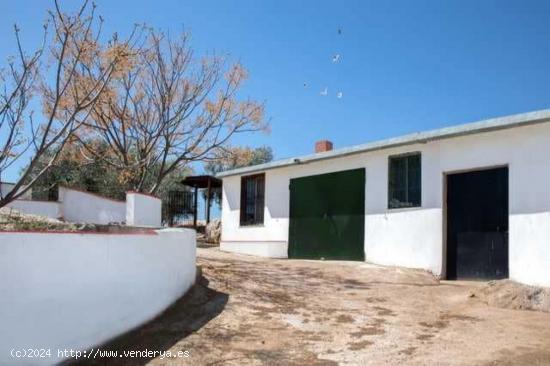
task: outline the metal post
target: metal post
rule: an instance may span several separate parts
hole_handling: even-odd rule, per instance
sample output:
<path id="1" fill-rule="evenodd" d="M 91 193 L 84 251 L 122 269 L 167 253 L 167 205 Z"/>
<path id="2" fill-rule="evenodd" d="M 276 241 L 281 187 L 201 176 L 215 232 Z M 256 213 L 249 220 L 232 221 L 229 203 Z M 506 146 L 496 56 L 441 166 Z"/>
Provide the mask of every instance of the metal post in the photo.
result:
<path id="1" fill-rule="evenodd" d="M 197 201 L 198 193 L 198 189 L 195 185 L 194 194 L 194 218 L 193 225 L 196 230 L 197 227 Z"/>
<path id="2" fill-rule="evenodd" d="M 210 221 L 210 214 L 211 196 L 211 179 L 209 176 L 207 186 L 207 204 L 206 221 L 207 225 Z"/>

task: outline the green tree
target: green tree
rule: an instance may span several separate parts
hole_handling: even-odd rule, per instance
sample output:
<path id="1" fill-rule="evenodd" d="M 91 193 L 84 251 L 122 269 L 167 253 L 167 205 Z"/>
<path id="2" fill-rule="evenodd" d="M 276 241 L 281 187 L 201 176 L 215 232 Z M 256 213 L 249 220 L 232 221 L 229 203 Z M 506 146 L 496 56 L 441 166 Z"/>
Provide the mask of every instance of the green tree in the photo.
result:
<path id="1" fill-rule="evenodd" d="M 61 155 L 49 169 L 47 173 L 36 177 L 32 192 L 33 199 L 48 199 L 52 192 L 56 192 L 58 185 L 93 192 L 105 197 L 124 200 L 127 191 L 132 190 L 132 184 L 124 178 L 125 172 L 117 170 L 103 160 L 88 158 L 75 146 L 67 146 Z M 192 173 L 191 169 L 180 169 L 168 175 L 157 191 L 157 195 L 162 198 L 166 197 L 168 191 L 181 190 L 186 188 L 179 183 L 187 176 Z M 43 165 L 49 164 L 51 152 L 47 152 L 37 163 L 38 172 Z M 150 187 L 156 182 L 151 178 L 144 183 L 144 187 Z M 106 153 L 110 149 L 105 144 L 97 149 Z M 159 167 L 153 165 L 150 169 L 158 169 Z M 32 173 L 29 179 L 35 179 Z"/>

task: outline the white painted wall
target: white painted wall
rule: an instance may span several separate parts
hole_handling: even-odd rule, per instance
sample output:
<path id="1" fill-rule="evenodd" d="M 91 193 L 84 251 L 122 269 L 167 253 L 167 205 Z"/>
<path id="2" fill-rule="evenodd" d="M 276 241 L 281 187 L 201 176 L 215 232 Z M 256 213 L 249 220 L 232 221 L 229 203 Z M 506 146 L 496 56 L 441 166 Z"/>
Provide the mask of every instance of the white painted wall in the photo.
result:
<path id="1" fill-rule="evenodd" d="M 0 195 L 3 196 L 7 195 L 12 189 L 13 185 L 14 184 L 4 182 L 0 182 Z"/>
<path id="2" fill-rule="evenodd" d="M 224 251 L 233 252 L 244 254 L 253 255 L 261 257 L 276 258 L 288 258 L 288 241 L 272 241 L 274 242 L 260 241 L 244 242 L 238 241 L 234 242 L 224 241 L 220 243 L 220 249 Z"/>
<path id="3" fill-rule="evenodd" d="M 550 287 L 550 211 L 536 213 L 511 215 L 510 220 L 510 243 L 515 243 L 509 247 L 510 264 L 510 278 L 523 283 L 534 285 Z"/>
<path id="4" fill-rule="evenodd" d="M 150 195 L 134 192 L 127 192 L 126 201 L 115 200 L 103 197 L 96 194 L 64 187 L 59 187 L 59 202 L 24 200 L 16 200 L 7 205 L 24 213 L 56 218 L 62 218 L 66 221 L 71 222 L 100 224 L 119 223 L 126 223 L 127 225 L 147 227 L 161 227 L 161 208 L 162 204 L 160 199 Z"/>
<path id="5" fill-rule="evenodd" d="M 162 202 L 159 198 L 149 195 L 136 192 L 127 192 L 126 197 L 126 215 L 125 217 L 127 225 L 145 227 L 161 227 L 161 206 Z"/>
<path id="6" fill-rule="evenodd" d="M 26 200 L 17 200 L 10 202 L 7 206 L 15 209 L 23 213 L 37 215 L 56 219 L 62 217 L 61 206 L 59 202 L 44 201 Z"/>
<path id="7" fill-rule="evenodd" d="M 4 182 L 0 182 L 0 195 L 3 197 L 13 190 L 12 189 L 15 185 L 16 184 Z M 21 199 L 30 200 L 32 196 L 32 189 L 30 189 L 24 193 L 20 198 Z M 24 185 L 23 188 L 25 187 Z"/>
<path id="8" fill-rule="evenodd" d="M 194 230 L 183 229 L 153 230 L 151 235 L 141 234 L 80 234 L 30 233 L 0 233 L 0 364 L 53 364 L 58 362 L 57 349 L 85 350 L 102 343 L 145 322 L 160 313 L 189 289 L 195 281 L 196 242 Z M 50 359 L 13 359 L 10 355 L 11 348 L 50 348 L 54 357 Z"/>
<path id="9" fill-rule="evenodd" d="M 92 193 L 71 189 L 64 187 L 59 187 L 59 200 L 62 206 L 62 213 L 65 220 L 69 222 L 81 222 L 98 224 L 121 223 L 125 222 L 126 218 L 126 202 L 102 197 Z"/>
<path id="10" fill-rule="evenodd" d="M 222 222 L 222 249 L 250 253 L 250 249 L 245 249 L 254 243 L 259 246 L 272 246 L 271 242 L 279 242 L 282 248 L 288 242 L 289 182 L 292 178 L 358 168 L 366 168 L 365 221 L 365 248 L 366 260 L 374 263 L 427 269 L 436 274 L 444 273 L 443 263 L 444 231 L 443 199 L 444 173 L 506 165 L 509 169 L 510 217 L 510 278 L 525 283 L 550 286 L 550 193 L 550 123 L 545 123 L 418 144 L 281 168 L 266 171 L 264 226 L 239 228 L 240 176 L 223 177 Z M 418 208 L 391 210 L 387 208 L 388 170 L 388 156 L 416 151 L 422 152 L 422 206 Z"/>

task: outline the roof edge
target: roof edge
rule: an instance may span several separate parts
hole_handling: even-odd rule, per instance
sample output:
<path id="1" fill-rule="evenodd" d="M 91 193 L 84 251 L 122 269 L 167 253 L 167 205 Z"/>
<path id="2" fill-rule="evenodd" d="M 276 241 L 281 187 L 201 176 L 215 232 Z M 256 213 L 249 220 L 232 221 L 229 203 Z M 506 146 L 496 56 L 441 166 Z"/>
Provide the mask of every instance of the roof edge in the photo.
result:
<path id="1" fill-rule="evenodd" d="M 342 157 L 362 153 L 433 141 L 500 130 L 542 123 L 546 122 L 550 122 L 550 109 L 541 110 L 518 114 L 482 120 L 475 122 L 436 129 L 423 132 L 419 132 L 353 146 L 345 148 L 336 149 L 331 151 L 294 157 L 257 165 L 230 170 L 216 174 L 216 177 L 220 178 L 268 170 L 317 161 Z"/>

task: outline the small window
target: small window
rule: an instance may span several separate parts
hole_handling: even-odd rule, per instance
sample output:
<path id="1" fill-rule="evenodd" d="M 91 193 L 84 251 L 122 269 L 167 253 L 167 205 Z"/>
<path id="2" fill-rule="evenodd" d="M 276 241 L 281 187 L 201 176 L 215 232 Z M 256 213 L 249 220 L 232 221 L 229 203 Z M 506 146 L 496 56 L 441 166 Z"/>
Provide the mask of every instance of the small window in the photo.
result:
<path id="1" fill-rule="evenodd" d="M 263 224 L 264 218 L 264 203 L 265 181 L 265 174 L 259 174 L 257 175 L 241 177 L 241 195 L 240 218 L 240 226 L 255 225 L 259 225 Z"/>
<path id="2" fill-rule="evenodd" d="M 416 207 L 421 207 L 421 157 L 420 153 L 397 156 L 389 158 L 389 188 L 388 205 L 389 209 Z"/>

